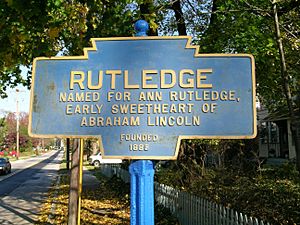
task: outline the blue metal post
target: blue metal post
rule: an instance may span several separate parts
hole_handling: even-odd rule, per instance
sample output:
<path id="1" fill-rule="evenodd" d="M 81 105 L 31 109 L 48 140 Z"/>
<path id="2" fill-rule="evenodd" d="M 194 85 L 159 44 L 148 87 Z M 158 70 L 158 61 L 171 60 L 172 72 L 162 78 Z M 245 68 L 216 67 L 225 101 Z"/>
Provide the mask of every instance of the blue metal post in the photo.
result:
<path id="1" fill-rule="evenodd" d="M 153 162 L 149 160 L 138 160 L 131 163 L 129 170 L 131 177 L 131 218 L 130 225 L 154 225 L 154 169 Z"/>
<path id="2" fill-rule="evenodd" d="M 154 225 L 154 166 L 152 160 L 138 160 L 132 162 L 129 168 L 129 170 L 131 177 L 131 216 L 130 225 Z M 140 20 L 135 23 L 136 36 L 147 36 L 147 32 L 149 28 L 149 26 L 147 22 L 143 20 Z"/>

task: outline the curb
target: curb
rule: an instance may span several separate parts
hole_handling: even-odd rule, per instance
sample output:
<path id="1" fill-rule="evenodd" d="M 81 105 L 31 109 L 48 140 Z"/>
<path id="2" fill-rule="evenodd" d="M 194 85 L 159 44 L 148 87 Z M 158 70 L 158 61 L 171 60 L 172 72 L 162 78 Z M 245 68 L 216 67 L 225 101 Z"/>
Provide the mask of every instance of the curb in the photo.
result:
<path id="1" fill-rule="evenodd" d="M 48 220 L 47 221 L 48 223 L 52 224 L 56 221 L 53 221 L 54 217 L 55 219 L 56 204 L 57 206 L 56 202 L 52 202 L 51 206 L 50 213 L 48 216 Z M 56 188 L 56 189 L 53 196 L 54 196 L 55 199 L 58 195 L 58 188 L 60 183 L 61 177 L 60 175 L 57 175 L 57 178 L 54 186 L 52 186 Z"/>

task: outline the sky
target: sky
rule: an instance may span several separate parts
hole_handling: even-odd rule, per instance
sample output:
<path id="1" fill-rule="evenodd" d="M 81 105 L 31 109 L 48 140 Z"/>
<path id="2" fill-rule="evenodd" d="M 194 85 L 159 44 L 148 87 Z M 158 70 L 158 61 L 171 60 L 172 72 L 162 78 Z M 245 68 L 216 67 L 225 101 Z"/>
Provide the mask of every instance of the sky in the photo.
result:
<path id="1" fill-rule="evenodd" d="M 19 91 L 18 96 L 17 96 L 16 89 L 8 89 L 7 93 L 8 97 L 4 99 L 0 99 L 0 113 L 11 112 L 16 112 L 17 106 L 17 99 L 18 97 L 19 103 L 19 111 L 22 112 L 29 112 L 30 92 L 28 89 L 22 86 L 18 86 L 17 89 L 19 89 Z"/>
<path id="2" fill-rule="evenodd" d="M 0 115 L 6 114 L 8 112 L 16 112 L 17 106 L 17 97 L 19 101 L 19 112 L 25 112 L 29 113 L 30 97 L 30 91 L 25 87 L 21 85 L 18 86 L 12 89 L 8 88 L 6 94 L 7 92 L 8 97 L 4 99 L 0 99 Z M 21 67 L 23 77 L 24 76 L 26 76 L 27 72 L 25 68 Z M 19 91 L 17 96 L 17 94 L 16 89 L 20 90 Z"/>

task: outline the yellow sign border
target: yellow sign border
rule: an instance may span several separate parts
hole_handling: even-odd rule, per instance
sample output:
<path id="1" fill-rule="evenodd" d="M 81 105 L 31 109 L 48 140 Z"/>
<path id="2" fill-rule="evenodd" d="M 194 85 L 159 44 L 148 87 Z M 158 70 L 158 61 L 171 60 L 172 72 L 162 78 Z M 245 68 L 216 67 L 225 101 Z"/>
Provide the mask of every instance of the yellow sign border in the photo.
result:
<path id="1" fill-rule="evenodd" d="M 84 55 L 80 56 L 66 56 L 44 57 L 39 57 L 35 58 L 33 62 L 32 73 L 32 80 L 30 98 L 29 121 L 28 132 L 31 137 L 42 138 L 98 138 L 100 145 L 100 150 L 103 158 L 138 159 L 165 160 L 176 160 L 179 152 L 181 140 L 188 139 L 251 139 L 256 137 L 257 133 L 256 106 L 255 67 L 255 63 L 253 55 L 249 54 L 221 54 L 217 53 L 209 54 L 200 54 L 199 52 L 200 46 L 196 45 L 191 45 L 192 41 L 192 36 L 144 36 L 142 37 L 121 37 L 99 38 L 91 38 L 92 47 L 88 47 L 83 49 Z M 251 59 L 252 79 L 252 95 L 253 101 L 252 105 L 253 109 L 253 134 L 248 136 L 207 136 L 195 135 L 191 136 L 183 135 L 179 135 L 177 139 L 176 147 L 174 156 L 169 157 L 159 156 L 105 156 L 104 152 L 104 148 L 102 143 L 102 139 L 101 135 L 97 136 L 85 135 L 61 135 L 57 134 L 47 135 L 38 135 L 32 133 L 32 113 L 34 94 L 35 76 L 36 62 L 39 60 L 88 60 L 88 51 L 97 51 L 96 41 L 101 41 L 144 40 L 168 40 L 172 39 L 183 39 L 187 40 L 187 45 L 186 43 L 185 49 L 195 49 L 194 57 L 198 58 L 199 57 L 248 57 Z"/>

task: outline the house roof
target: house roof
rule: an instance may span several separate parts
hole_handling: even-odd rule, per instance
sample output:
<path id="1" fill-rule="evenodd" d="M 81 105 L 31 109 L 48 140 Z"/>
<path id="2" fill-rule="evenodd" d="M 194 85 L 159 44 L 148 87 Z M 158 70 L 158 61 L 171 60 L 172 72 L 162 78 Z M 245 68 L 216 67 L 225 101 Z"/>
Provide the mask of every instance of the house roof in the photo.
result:
<path id="1" fill-rule="evenodd" d="M 268 115 L 261 120 L 266 122 L 270 121 L 274 121 L 289 120 L 291 119 L 289 112 L 289 111 L 287 107 L 276 110 L 276 111 L 268 113 Z M 300 112 L 299 108 L 296 108 L 294 111 L 294 113 L 298 121 L 300 118 Z"/>

